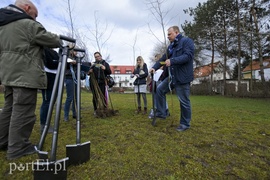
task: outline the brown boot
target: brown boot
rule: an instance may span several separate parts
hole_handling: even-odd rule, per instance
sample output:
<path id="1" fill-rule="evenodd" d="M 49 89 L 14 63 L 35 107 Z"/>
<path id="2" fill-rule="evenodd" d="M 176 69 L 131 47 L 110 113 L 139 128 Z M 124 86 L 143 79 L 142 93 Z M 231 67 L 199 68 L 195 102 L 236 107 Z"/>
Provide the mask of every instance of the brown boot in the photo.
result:
<path id="1" fill-rule="evenodd" d="M 138 115 L 141 111 L 141 107 L 137 107 L 139 108 L 136 110 L 136 112 Z"/>
<path id="2" fill-rule="evenodd" d="M 147 114 L 147 107 L 144 107 L 143 115 Z"/>

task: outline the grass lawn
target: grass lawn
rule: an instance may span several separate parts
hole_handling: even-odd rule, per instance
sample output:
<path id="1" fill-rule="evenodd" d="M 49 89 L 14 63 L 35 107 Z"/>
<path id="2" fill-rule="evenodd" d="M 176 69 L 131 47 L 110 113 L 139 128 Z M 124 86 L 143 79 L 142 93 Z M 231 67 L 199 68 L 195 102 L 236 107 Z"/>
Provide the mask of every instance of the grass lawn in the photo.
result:
<path id="1" fill-rule="evenodd" d="M 126 94 L 110 93 L 114 110 L 120 110 L 118 115 L 102 119 L 93 117 L 92 94 L 88 92 L 82 92 L 82 119 L 81 142 L 91 141 L 90 161 L 80 165 L 68 167 L 68 179 L 167 179 L 171 180 L 184 179 L 270 179 L 270 99 L 252 99 L 232 98 L 217 96 L 191 96 L 192 110 L 192 117 L 191 128 L 183 133 L 175 130 L 179 123 L 179 104 L 175 95 L 168 95 L 168 102 L 171 115 L 167 120 L 157 120 L 156 127 L 153 127 L 147 115 L 135 114 L 135 94 Z M 14 161 L 6 161 L 6 151 L 0 151 L 0 179 L 33 179 L 33 172 L 29 169 L 17 169 L 10 173 L 12 163 L 18 165 L 22 164 L 22 168 L 28 163 L 34 162 L 38 158 L 36 154 L 23 157 Z M 75 144 L 76 138 L 75 120 L 70 117 L 70 122 L 63 122 L 63 111 L 61 117 L 57 154 L 57 160 L 66 157 L 65 145 L 70 144 Z M 31 137 L 32 143 L 38 143 L 40 137 L 39 130 L 39 115 Z M 48 134 L 43 150 L 50 152 L 51 147 L 52 135 Z M 152 107 L 151 94 L 147 94 L 149 109 Z M 41 94 L 38 94 L 37 116 L 41 102 Z M 3 107 L 4 99 L 0 93 L 0 108 Z M 64 93 L 63 104 L 65 99 Z"/>

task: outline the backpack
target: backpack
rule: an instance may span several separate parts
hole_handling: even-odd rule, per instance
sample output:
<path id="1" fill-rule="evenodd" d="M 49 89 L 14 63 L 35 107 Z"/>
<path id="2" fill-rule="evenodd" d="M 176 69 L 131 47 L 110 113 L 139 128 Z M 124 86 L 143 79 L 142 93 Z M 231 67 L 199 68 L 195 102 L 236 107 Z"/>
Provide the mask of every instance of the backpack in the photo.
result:
<path id="1" fill-rule="evenodd" d="M 58 68 L 59 56 L 57 52 L 55 50 L 45 47 L 44 50 L 44 64 L 47 68 L 52 69 L 56 69 Z"/>
<path id="2" fill-rule="evenodd" d="M 112 77 L 109 75 L 107 75 L 106 80 L 107 80 L 107 84 L 109 87 L 109 88 L 113 87 L 113 86 L 115 83 L 113 77 Z"/>

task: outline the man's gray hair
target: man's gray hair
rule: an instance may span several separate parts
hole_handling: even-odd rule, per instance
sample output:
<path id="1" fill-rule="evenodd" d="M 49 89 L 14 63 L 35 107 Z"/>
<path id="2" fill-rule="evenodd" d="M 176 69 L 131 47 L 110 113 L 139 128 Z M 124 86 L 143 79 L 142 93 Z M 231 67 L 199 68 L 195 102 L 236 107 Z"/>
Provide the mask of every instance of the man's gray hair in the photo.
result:
<path id="1" fill-rule="evenodd" d="M 29 0 L 16 0 L 14 4 L 19 7 L 23 6 L 27 4 L 34 6 L 36 6 Z"/>
<path id="2" fill-rule="evenodd" d="M 171 26 L 168 30 L 172 28 L 174 31 L 180 33 L 180 30 L 178 26 Z"/>

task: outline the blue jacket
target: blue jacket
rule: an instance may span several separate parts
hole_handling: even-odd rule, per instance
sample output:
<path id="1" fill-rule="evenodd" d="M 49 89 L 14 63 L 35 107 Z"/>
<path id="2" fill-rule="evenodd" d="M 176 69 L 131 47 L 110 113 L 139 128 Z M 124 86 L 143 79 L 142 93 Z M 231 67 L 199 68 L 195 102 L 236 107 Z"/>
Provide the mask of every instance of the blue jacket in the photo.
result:
<path id="1" fill-rule="evenodd" d="M 160 68 L 161 67 L 161 63 L 159 62 L 164 62 L 165 60 L 170 59 L 171 65 L 172 66 L 168 67 L 171 74 L 172 85 L 189 83 L 194 80 L 193 73 L 193 61 L 195 48 L 194 45 L 193 40 L 187 37 L 183 37 L 180 33 L 176 38 L 175 41 L 170 44 L 167 50 L 167 53 L 165 54 L 154 64 L 153 68 L 156 70 Z M 167 77 L 169 74 L 168 72 Z"/>

